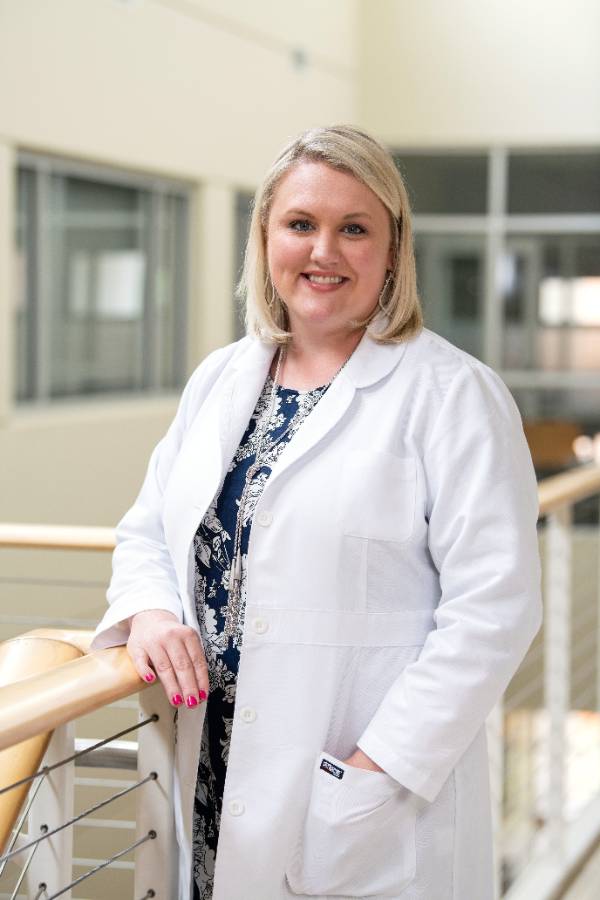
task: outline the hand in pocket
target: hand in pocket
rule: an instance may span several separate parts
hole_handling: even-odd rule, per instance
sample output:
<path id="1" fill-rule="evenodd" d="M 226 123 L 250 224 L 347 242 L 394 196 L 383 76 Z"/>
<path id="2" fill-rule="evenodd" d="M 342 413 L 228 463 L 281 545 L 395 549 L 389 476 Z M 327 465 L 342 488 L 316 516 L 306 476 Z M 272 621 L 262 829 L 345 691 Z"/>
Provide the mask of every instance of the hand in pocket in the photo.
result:
<path id="1" fill-rule="evenodd" d="M 322 752 L 318 757 L 314 769 L 310 800 L 302 832 L 286 871 L 289 886 L 293 893 L 316 896 L 362 897 L 372 895 L 396 897 L 414 878 L 416 861 L 415 848 L 415 828 L 416 812 L 411 793 L 384 772 L 375 772 L 347 765 L 330 754 Z"/>

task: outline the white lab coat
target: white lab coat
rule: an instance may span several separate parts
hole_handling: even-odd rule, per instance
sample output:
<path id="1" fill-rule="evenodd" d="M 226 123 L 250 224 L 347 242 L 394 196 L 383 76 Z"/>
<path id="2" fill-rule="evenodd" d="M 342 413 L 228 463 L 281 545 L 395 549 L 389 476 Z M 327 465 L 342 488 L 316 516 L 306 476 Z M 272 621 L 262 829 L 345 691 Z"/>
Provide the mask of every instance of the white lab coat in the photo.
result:
<path id="1" fill-rule="evenodd" d="M 518 410 L 503 382 L 491 369 L 426 329 L 406 343 L 379 345 L 367 335 L 276 462 L 255 512 L 248 552 L 246 617 L 215 874 L 214 900 L 288 900 L 296 896 L 394 898 L 408 900 L 492 900 L 492 849 L 485 720 L 517 668 L 541 623 L 536 481 Z M 193 535 L 220 486 L 245 430 L 268 371 L 275 347 L 247 337 L 210 355 L 191 376 L 172 425 L 152 455 L 141 493 L 118 527 L 109 608 L 96 633 L 93 648 L 125 643 L 128 635 L 122 620 L 143 608 L 166 608 L 198 630 L 193 593 Z M 176 825 L 180 851 L 180 900 L 190 897 L 192 807 L 203 712 L 181 712 L 176 749 Z M 385 770 L 377 773 L 341 765 L 357 745 Z"/>

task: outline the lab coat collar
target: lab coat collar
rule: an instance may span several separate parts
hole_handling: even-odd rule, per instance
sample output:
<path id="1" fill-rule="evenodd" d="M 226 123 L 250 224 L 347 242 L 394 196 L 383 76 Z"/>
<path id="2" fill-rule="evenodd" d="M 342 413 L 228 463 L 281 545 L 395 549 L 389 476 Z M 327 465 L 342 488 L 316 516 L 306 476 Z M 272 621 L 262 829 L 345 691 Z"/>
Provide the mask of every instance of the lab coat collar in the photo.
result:
<path id="1" fill-rule="evenodd" d="M 348 381 L 355 389 L 371 386 L 390 373 L 403 356 L 407 342 L 383 344 L 376 342 L 371 334 L 382 330 L 388 319 L 380 312 L 372 322 L 369 331 L 365 331 L 359 343 L 340 373 L 340 377 Z M 238 387 L 245 383 L 248 393 L 257 397 L 264 382 L 277 348 L 275 344 L 264 341 L 259 338 L 251 339 L 246 352 L 239 355 L 233 366 L 244 378 L 238 380 Z"/>
<path id="2" fill-rule="evenodd" d="M 405 351 L 405 343 L 383 344 L 377 343 L 366 331 L 352 355 L 296 434 L 293 441 L 286 447 L 273 467 L 269 482 L 271 486 L 282 473 L 324 439 L 350 408 L 357 389 L 369 387 L 388 375 L 399 362 Z M 247 349 L 238 359 L 227 404 L 226 417 L 229 425 L 220 431 L 224 459 L 230 459 L 243 436 L 244 430 L 254 409 L 277 347 L 273 344 L 253 338 Z M 383 315 L 379 314 L 372 324 L 373 331 L 379 329 L 384 325 Z"/>

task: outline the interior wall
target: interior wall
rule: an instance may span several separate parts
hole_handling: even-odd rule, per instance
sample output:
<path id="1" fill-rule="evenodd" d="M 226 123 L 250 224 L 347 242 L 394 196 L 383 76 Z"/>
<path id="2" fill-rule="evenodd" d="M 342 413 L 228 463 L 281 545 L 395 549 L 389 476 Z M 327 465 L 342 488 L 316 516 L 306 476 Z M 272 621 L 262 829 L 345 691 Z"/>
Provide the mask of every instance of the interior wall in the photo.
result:
<path id="1" fill-rule="evenodd" d="M 210 0 L 145 0 L 131 3 L 120 0 L 53 0 L 52 4 L 37 0 L 0 0 L 0 133 L 27 147 L 182 177 L 223 180 L 252 187 L 283 142 L 308 125 L 354 117 L 356 56 L 353 18 L 358 2 L 304 0 L 303 4 L 283 4 L 274 0 L 256 0 L 251 4 Z"/>
<path id="2" fill-rule="evenodd" d="M 0 0 L 0 186 L 13 184 L 16 152 L 22 148 L 125 169 L 175 177 L 189 182 L 192 198 L 191 270 L 192 280 L 187 350 L 190 370 L 211 350 L 233 338 L 234 202 L 237 188 L 253 189 L 282 145 L 307 126 L 355 119 L 358 0 L 305 0 L 301 5 L 261 0 L 246 5 L 233 0 L 54 0 Z M 8 356 L 2 355 L 0 370 L 0 520 L 113 525 L 136 495 L 152 447 L 164 432 L 176 407 L 176 398 L 112 398 L 26 409 L 13 407 Z M 13 194 L 9 189 L 0 196 L 0 349 L 13 344 L 13 317 L 9 271 L 13 258 Z"/>
<path id="3" fill-rule="evenodd" d="M 600 31 L 600 4 L 595 0 L 502 0 L 453 0 L 452 4 L 432 0 L 379 0 L 361 5 L 361 30 L 359 90 L 359 114 L 363 124 L 391 146 L 441 147 L 500 144 L 555 146 L 597 144 L 600 139 L 600 55 L 597 48 Z"/>

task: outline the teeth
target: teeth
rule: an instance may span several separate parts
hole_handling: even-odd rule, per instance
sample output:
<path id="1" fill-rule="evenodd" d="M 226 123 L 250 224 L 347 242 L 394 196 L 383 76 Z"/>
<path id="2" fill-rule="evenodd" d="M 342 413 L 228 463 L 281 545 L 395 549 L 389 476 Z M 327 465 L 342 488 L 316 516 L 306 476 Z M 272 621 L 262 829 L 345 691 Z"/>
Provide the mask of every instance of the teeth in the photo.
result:
<path id="1" fill-rule="evenodd" d="M 326 276 L 308 275 L 308 278 L 311 282 L 319 284 L 337 284 L 342 282 L 343 278 L 339 276 Z"/>

